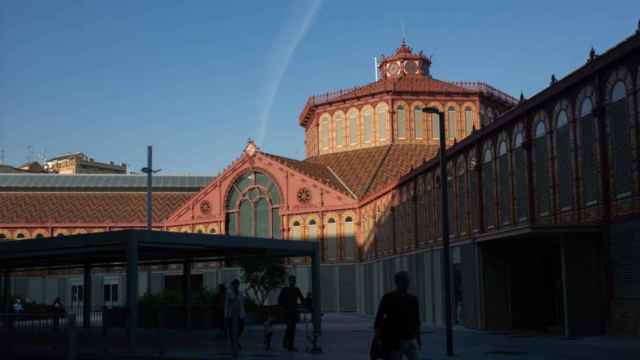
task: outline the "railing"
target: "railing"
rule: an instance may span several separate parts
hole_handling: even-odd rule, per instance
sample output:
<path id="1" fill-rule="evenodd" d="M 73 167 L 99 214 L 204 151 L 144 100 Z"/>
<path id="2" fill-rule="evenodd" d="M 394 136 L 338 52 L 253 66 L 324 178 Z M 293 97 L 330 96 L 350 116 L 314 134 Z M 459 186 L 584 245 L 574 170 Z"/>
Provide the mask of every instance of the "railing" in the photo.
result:
<path id="1" fill-rule="evenodd" d="M 488 83 L 480 82 L 456 81 L 450 82 L 455 85 L 460 86 L 464 88 L 485 93 L 503 100 L 510 103 L 515 104 L 519 101 L 512 96 L 487 84 Z"/>
<path id="2" fill-rule="evenodd" d="M 37 313 L 33 314 L 23 313 L 12 313 L 8 314 L 0 314 L 0 337 L 2 346 L 0 353 L 8 358 L 16 358 L 30 356 L 40 358 L 63 358 L 69 360 L 76 360 L 78 351 L 77 343 L 76 318 L 74 314 L 49 313 Z"/>

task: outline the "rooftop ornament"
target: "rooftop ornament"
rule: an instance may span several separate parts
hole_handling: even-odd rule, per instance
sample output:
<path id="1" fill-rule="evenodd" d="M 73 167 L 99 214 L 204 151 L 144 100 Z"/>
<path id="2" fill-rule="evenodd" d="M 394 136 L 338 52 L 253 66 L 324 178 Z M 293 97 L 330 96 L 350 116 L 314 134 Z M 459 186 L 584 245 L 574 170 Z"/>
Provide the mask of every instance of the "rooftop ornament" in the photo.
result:
<path id="1" fill-rule="evenodd" d="M 552 73 L 551 78 L 551 85 L 555 85 L 557 82 L 557 80 L 554 73 L 553 75 Z"/>

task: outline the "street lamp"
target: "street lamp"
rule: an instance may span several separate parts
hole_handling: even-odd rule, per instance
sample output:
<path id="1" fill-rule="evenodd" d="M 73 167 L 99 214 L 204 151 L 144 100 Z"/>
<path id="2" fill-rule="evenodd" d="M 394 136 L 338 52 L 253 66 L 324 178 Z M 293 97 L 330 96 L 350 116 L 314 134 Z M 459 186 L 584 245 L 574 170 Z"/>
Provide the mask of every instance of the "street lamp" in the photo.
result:
<path id="1" fill-rule="evenodd" d="M 446 163 L 446 156 L 445 121 L 444 112 L 434 107 L 424 107 L 423 112 L 427 114 L 437 114 L 439 118 L 439 135 L 440 145 L 439 154 L 440 176 L 441 200 L 441 221 L 443 248 L 443 253 L 444 259 L 443 264 L 445 303 L 446 339 L 446 350 L 448 356 L 453 356 L 452 321 L 451 299 L 450 268 L 449 237 L 448 200 L 447 176 Z"/>
<path id="2" fill-rule="evenodd" d="M 161 171 L 161 169 L 153 169 L 152 164 L 152 147 L 150 144 L 147 148 L 148 157 L 147 166 L 141 169 L 141 172 L 147 174 L 147 230 L 152 230 L 152 208 L 153 210 L 152 203 L 152 175 Z"/>
<path id="3" fill-rule="evenodd" d="M 142 168 L 140 172 L 147 174 L 147 229 L 146 236 L 147 240 L 150 240 L 153 220 L 152 208 L 153 210 L 152 201 L 152 175 L 161 171 L 161 169 L 153 169 L 152 164 L 152 147 L 150 144 L 147 148 L 148 159 L 147 163 L 147 167 Z M 151 271 L 150 267 L 147 272 L 147 294 L 151 295 L 151 282 L 152 278 Z"/>

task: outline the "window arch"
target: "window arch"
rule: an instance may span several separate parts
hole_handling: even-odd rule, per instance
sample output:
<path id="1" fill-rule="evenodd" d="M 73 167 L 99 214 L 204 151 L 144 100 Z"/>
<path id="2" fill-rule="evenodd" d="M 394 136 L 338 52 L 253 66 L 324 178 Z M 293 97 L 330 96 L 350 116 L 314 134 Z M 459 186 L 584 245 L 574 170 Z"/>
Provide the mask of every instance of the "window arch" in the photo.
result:
<path id="1" fill-rule="evenodd" d="M 25 235 L 22 233 L 17 233 L 16 235 L 16 239 L 21 239 L 25 238 Z"/>
<path id="2" fill-rule="evenodd" d="M 44 238 L 44 235 L 41 233 L 37 233 L 39 234 L 36 234 L 35 238 Z"/>
<path id="3" fill-rule="evenodd" d="M 396 112 L 396 125 L 397 137 L 398 139 L 402 139 L 406 138 L 406 125 L 405 116 L 406 118 L 405 110 L 405 106 L 401 105 L 397 107 Z"/>
<path id="4" fill-rule="evenodd" d="M 280 238 L 280 216 L 279 211 L 281 199 L 280 191 L 276 183 L 264 173 L 256 171 L 249 171 L 238 178 L 229 189 L 226 202 L 227 224 L 228 234 L 233 235 L 252 236 L 268 238 Z"/>
<path id="5" fill-rule="evenodd" d="M 386 137 L 387 109 L 386 105 L 382 104 L 379 104 L 376 110 L 377 125 L 378 133 L 378 140 L 385 140 Z"/>
<path id="6" fill-rule="evenodd" d="M 465 132 L 467 135 L 471 134 L 473 127 L 473 111 L 471 107 L 466 107 L 464 111 L 465 111 Z"/>
<path id="7" fill-rule="evenodd" d="M 568 122 L 568 114 L 565 109 L 561 109 L 556 115 L 555 122 L 555 132 L 556 165 L 558 186 L 558 204 L 560 209 L 571 208 L 572 196 L 571 168 L 572 164 L 571 158 L 570 129 Z"/>
<path id="8" fill-rule="evenodd" d="M 467 197 L 466 174 L 466 163 L 463 156 L 458 160 L 457 173 L 457 186 L 458 214 L 459 234 L 465 234 L 467 227 Z"/>
<path id="9" fill-rule="evenodd" d="M 337 224 L 335 218 L 331 217 L 327 219 L 327 223 L 325 226 L 325 236 L 327 252 L 327 260 L 337 260 L 337 250 L 338 252 L 337 243 L 337 235 L 338 237 L 337 228 Z"/>
<path id="10" fill-rule="evenodd" d="M 447 111 L 447 123 L 446 127 L 447 133 L 447 137 L 448 139 L 452 139 L 456 138 L 457 124 L 457 112 L 455 108 L 456 107 L 450 106 Z"/>
<path id="11" fill-rule="evenodd" d="M 344 244 L 345 254 L 345 259 L 350 260 L 355 260 L 356 256 L 356 247 L 355 228 L 353 219 L 351 216 L 347 216 L 344 221 L 344 238 L 345 246 Z"/>
<path id="12" fill-rule="evenodd" d="M 616 197 L 623 197 L 631 194 L 633 183 L 631 153 L 630 132 L 628 120 L 627 97 L 627 93 L 625 85 L 622 80 L 618 80 L 612 87 L 609 96 L 609 100 L 606 113 L 609 130 L 610 145 L 613 174 L 613 189 Z"/>
<path id="13" fill-rule="evenodd" d="M 293 221 L 291 229 L 291 239 L 294 240 L 302 240 L 302 227 L 300 222 L 296 220 L 297 221 Z"/>
<path id="14" fill-rule="evenodd" d="M 484 147 L 483 155 L 482 174 L 484 204 L 483 208 L 485 228 L 489 228 L 495 226 L 494 198 L 493 193 L 494 189 L 493 160 L 492 144 L 488 143 Z"/>
<path id="15" fill-rule="evenodd" d="M 498 189 L 497 193 L 499 197 L 500 209 L 500 218 L 502 224 L 507 224 L 511 222 L 511 190 L 510 185 L 509 162 L 507 140 L 502 139 L 498 146 L 498 156 L 497 160 L 498 172 Z"/>
<path id="16" fill-rule="evenodd" d="M 358 114 L 356 110 L 352 110 L 349 114 L 349 141 L 350 145 L 356 145 L 358 142 L 358 125 L 357 120 Z"/>
<path id="17" fill-rule="evenodd" d="M 326 115 L 321 118 L 320 135 L 320 145 L 322 149 L 327 149 L 329 146 L 329 117 L 330 116 Z"/>
<path id="18" fill-rule="evenodd" d="M 372 120 L 372 112 L 370 108 L 365 108 L 363 111 L 363 130 L 364 132 L 363 137 L 363 141 L 366 143 L 370 143 L 372 140 L 372 133 L 373 135 L 372 127 L 373 129 Z"/>
<path id="19" fill-rule="evenodd" d="M 534 154 L 534 176 L 535 187 L 534 185 L 537 213 L 540 214 L 547 214 L 550 209 L 550 184 L 548 162 L 548 147 L 546 141 L 546 127 L 544 119 L 540 119 L 535 123 L 533 144 Z"/>
<path id="20" fill-rule="evenodd" d="M 318 234 L 318 227 L 317 223 L 315 219 L 310 219 L 307 223 L 307 239 L 310 241 L 317 241 L 319 237 Z"/>
<path id="21" fill-rule="evenodd" d="M 423 139 L 424 135 L 424 124 L 423 111 L 422 107 L 418 106 L 414 106 L 414 124 L 415 138 L 418 139 Z"/>
<path id="22" fill-rule="evenodd" d="M 593 101 L 591 95 L 583 97 L 579 105 L 579 118 L 578 125 L 580 137 L 580 165 L 582 184 L 582 202 L 584 206 L 588 206 L 597 203 L 599 195 L 598 175 L 596 169 L 597 162 L 596 155 L 597 144 L 595 135 L 596 133 L 596 125 L 593 114 Z"/>
<path id="23" fill-rule="evenodd" d="M 335 142 L 336 146 L 340 147 L 344 145 L 345 143 L 345 131 L 344 116 L 342 112 L 337 112 L 334 117 L 335 129 L 335 135 L 336 137 Z"/>
<path id="24" fill-rule="evenodd" d="M 514 133 L 513 150 L 514 182 L 514 190 L 517 221 L 522 221 L 527 219 L 528 207 L 528 198 L 526 188 L 526 159 L 525 150 L 523 146 L 524 138 L 522 126 L 518 125 Z"/>

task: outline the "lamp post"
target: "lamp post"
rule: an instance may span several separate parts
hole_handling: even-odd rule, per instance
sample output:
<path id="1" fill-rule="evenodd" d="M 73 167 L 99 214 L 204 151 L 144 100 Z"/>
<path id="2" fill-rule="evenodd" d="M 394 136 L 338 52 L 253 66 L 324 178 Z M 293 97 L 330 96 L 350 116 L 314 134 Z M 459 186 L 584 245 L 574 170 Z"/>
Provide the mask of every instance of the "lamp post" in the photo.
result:
<path id="1" fill-rule="evenodd" d="M 434 107 L 424 107 L 423 112 L 427 114 L 437 114 L 439 118 L 439 135 L 440 145 L 439 154 L 440 176 L 441 198 L 441 223 L 443 247 L 443 253 L 444 259 L 443 264 L 444 284 L 446 335 L 446 350 L 448 356 L 453 356 L 452 321 L 450 271 L 449 232 L 448 205 L 448 191 L 447 184 L 446 155 L 445 122 L 444 112 Z"/>
<path id="2" fill-rule="evenodd" d="M 152 214 L 153 205 L 152 204 L 152 175 L 161 171 L 161 169 L 154 170 L 152 166 L 152 147 L 150 144 L 147 148 L 147 167 L 142 168 L 140 172 L 147 174 L 147 232 L 146 236 L 148 241 L 150 239 L 153 221 Z M 147 274 L 147 292 L 150 296 L 151 292 L 151 269 L 148 269 Z"/>

